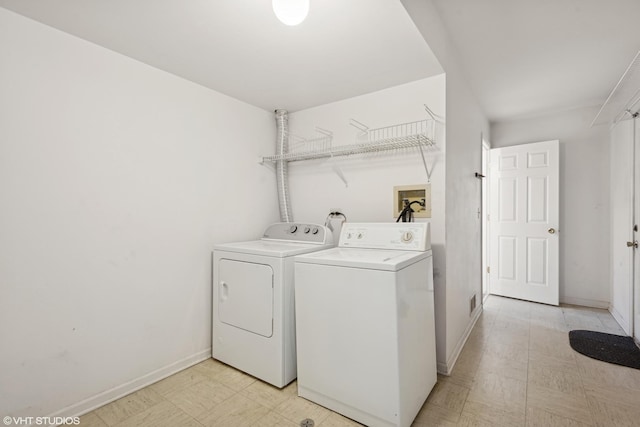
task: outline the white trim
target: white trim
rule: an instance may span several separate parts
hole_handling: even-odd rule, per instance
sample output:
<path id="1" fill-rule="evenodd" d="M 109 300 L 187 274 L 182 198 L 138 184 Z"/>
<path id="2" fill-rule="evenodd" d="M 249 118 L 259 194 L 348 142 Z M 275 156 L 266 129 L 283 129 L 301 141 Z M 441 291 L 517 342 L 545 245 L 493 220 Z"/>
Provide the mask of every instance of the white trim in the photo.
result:
<path id="1" fill-rule="evenodd" d="M 630 320 L 631 334 L 638 343 L 640 339 L 640 256 L 634 249 L 633 254 L 632 270 L 633 272 L 631 283 L 631 303 Z M 634 140 L 633 144 L 634 148 L 634 179 L 633 183 L 634 191 L 633 197 L 634 215 L 633 222 L 637 227 L 640 217 L 640 161 L 639 157 L 640 153 L 638 146 L 640 143 L 640 121 L 636 113 L 634 120 L 634 127 L 633 131 L 634 135 Z M 638 241 L 638 235 L 634 226 L 633 240 Z"/>
<path id="2" fill-rule="evenodd" d="M 438 362 L 437 366 L 437 370 L 439 374 L 446 375 L 450 375 L 459 356 L 469 336 L 481 314 L 483 311 L 482 305 L 479 305 L 472 319 L 469 323 L 465 332 L 461 338 L 456 345 L 452 354 L 448 359 L 446 363 Z"/>
<path id="3" fill-rule="evenodd" d="M 581 306 L 594 308 L 605 309 L 610 310 L 610 302 L 608 301 L 594 300 L 581 298 L 562 296 L 564 297 L 560 297 L 560 303 L 565 304 Z"/>
<path id="4" fill-rule="evenodd" d="M 100 393 L 61 409 L 49 415 L 49 418 L 58 417 L 73 417 L 80 416 L 104 405 L 134 392 L 176 373 L 196 364 L 211 357 L 211 347 L 195 354 L 182 359 L 118 386 Z"/>
<path id="5" fill-rule="evenodd" d="M 490 264 L 490 226 L 489 218 L 490 204 L 490 195 L 489 191 L 491 147 L 489 142 L 485 140 L 483 134 L 482 139 L 482 146 L 481 157 L 483 161 L 481 166 L 483 175 L 486 176 L 482 179 L 481 188 L 482 197 L 481 204 L 481 210 L 482 214 L 481 223 L 481 238 L 482 242 L 481 259 L 481 285 L 482 303 L 490 295 L 490 273 L 488 272 Z"/>

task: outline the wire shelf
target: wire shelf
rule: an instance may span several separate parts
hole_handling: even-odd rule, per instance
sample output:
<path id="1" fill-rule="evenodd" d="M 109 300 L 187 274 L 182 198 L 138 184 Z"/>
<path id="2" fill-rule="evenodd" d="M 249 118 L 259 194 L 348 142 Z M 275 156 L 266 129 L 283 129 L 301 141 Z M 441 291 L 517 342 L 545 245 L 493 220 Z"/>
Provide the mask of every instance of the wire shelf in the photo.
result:
<path id="1" fill-rule="evenodd" d="M 314 138 L 309 139 L 293 135 L 290 136 L 292 140 L 289 145 L 288 153 L 299 153 L 320 152 L 330 150 L 332 145 L 333 136 L 333 132 L 317 127 L 315 130 L 318 135 Z"/>
<path id="2" fill-rule="evenodd" d="M 291 161 L 297 161 L 346 156 L 369 153 L 384 152 L 414 148 L 425 149 L 432 151 L 438 150 L 435 141 L 435 120 L 420 120 L 422 121 L 411 122 L 374 129 L 369 129 L 357 122 L 356 127 L 361 131 L 357 137 L 358 143 L 333 147 L 329 144 L 325 144 L 318 149 L 308 150 L 295 150 L 279 155 L 266 156 L 262 157 L 262 162 Z"/>

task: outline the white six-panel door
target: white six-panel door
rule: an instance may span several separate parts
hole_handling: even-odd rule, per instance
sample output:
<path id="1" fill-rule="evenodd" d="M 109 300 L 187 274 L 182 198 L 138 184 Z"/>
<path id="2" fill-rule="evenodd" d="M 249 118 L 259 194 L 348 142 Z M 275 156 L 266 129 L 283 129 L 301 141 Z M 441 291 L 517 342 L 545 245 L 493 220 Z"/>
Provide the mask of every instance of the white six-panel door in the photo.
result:
<path id="1" fill-rule="evenodd" d="M 610 160 L 611 172 L 611 280 L 611 301 L 610 312 L 627 334 L 632 334 L 632 305 L 633 261 L 633 247 L 628 246 L 626 242 L 633 242 L 633 235 L 634 159 L 633 120 L 625 120 L 616 124 L 611 133 Z"/>
<path id="2" fill-rule="evenodd" d="M 612 130 L 610 155 L 611 173 L 611 249 L 612 265 L 611 274 L 612 286 L 610 311 L 626 333 L 632 334 L 632 305 L 633 261 L 633 247 L 628 247 L 627 242 L 633 242 L 633 207 L 634 187 L 633 183 L 634 169 L 634 159 L 633 120 L 620 121 Z"/>
<path id="3" fill-rule="evenodd" d="M 555 305 L 559 304 L 559 140 L 492 149 L 490 167 L 490 224 L 490 290 L 492 294 Z"/>

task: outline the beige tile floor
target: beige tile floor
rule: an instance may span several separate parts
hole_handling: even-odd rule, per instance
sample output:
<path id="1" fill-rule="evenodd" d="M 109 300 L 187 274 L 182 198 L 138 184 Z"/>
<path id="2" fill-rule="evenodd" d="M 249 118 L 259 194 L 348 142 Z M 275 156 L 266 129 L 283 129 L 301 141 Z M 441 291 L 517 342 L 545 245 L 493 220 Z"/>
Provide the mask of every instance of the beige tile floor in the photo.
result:
<path id="1" fill-rule="evenodd" d="M 461 354 L 451 376 L 439 376 L 437 384 L 414 422 L 415 427 L 438 426 L 525 426 L 529 427 L 572 426 L 640 426 L 640 371 L 593 360 L 576 353 L 569 347 L 567 333 L 570 329 L 585 329 L 624 334 L 607 311 L 570 306 L 554 307 L 492 296 L 485 302 L 484 311 Z M 318 427 L 358 426 L 359 424 L 297 396 L 296 382 L 280 390 L 216 361 L 210 359 L 82 416 L 80 425 L 84 427 L 130 427 L 273 426 L 297 426 L 303 418 L 312 418 Z"/>

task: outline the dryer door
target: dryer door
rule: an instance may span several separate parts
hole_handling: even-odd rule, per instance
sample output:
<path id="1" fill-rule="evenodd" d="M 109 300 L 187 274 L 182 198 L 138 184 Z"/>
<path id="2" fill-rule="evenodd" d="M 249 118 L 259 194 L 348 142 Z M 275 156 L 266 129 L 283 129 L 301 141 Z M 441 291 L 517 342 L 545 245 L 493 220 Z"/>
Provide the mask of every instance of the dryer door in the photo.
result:
<path id="1" fill-rule="evenodd" d="M 219 263 L 218 286 L 219 297 L 218 310 L 220 321 L 232 326 L 267 337 L 271 337 L 273 333 L 273 269 L 269 265 L 226 259 L 221 259 Z"/>

